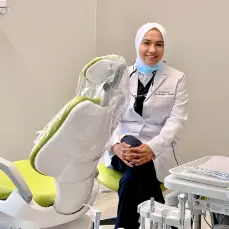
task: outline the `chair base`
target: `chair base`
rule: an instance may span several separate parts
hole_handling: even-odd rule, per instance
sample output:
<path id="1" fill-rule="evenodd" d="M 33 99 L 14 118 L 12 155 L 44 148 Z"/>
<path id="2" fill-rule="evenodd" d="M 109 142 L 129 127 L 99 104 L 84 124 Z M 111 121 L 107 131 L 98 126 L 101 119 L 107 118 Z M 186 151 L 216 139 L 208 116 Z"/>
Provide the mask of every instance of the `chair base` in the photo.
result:
<path id="1" fill-rule="evenodd" d="M 93 229 L 93 223 L 91 219 L 88 215 L 85 215 L 81 217 L 74 221 L 58 226 L 46 228 L 47 229 Z"/>
<path id="2" fill-rule="evenodd" d="M 0 222 L 4 222 L 1 219 L 1 213 L 4 213 L 9 216 L 13 219 L 20 219 L 28 222 L 28 221 L 32 222 L 40 228 L 50 228 L 61 225 L 66 224 L 80 218 L 85 215 L 89 208 L 94 202 L 97 196 L 99 188 L 97 179 L 93 188 L 90 198 L 84 207 L 80 210 L 73 214 L 66 215 L 58 213 L 53 206 L 45 208 L 40 206 L 34 201 L 32 200 L 29 204 L 25 202 L 18 191 L 16 190 L 4 201 L 0 201 Z M 33 229 L 32 225 L 29 229 Z M 20 228 L 24 229 L 22 225 Z M 14 226 L 19 227 L 17 224 Z M 33 228 L 36 229 L 38 228 Z"/>
<path id="3" fill-rule="evenodd" d="M 103 226 L 111 225 L 115 225 L 115 224 L 117 217 L 112 217 L 114 218 L 109 218 L 100 220 L 100 225 Z"/>

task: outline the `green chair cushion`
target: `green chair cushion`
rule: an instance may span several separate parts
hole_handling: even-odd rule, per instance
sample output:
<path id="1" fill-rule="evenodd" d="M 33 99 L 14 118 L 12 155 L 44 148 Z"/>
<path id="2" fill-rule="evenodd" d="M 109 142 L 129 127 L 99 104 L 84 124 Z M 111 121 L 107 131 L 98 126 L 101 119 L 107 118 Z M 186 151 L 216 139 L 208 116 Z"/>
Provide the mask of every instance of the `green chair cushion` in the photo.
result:
<path id="1" fill-rule="evenodd" d="M 97 168 L 99 172 L 98 178 L 99 182 L 105 186 L 106 187 L 112 190 L 117 192 L 119 187 L 119 182 L 121 178 L 123 175 L 122 173 L 110 168 L 107 168 L 104 163 L 99 163 L 101 164 L 98 164 Z"/>
<path id="2" fill-rule="evenodd" d="M 110 168 L 107 168 L 104 163 L 100 163 L 97 167 L 99 172 L 98 179 L 102 185 L 103 184 L 106 187 L 112 190 L 117 192 L 119 187 L 119 182 L 121 178 L 123 175 L 122 173 Z M 167 190 L 166 189 L 162 183 L 161 184 L 161 190 L 163 191 Z"/>
<path id="3" fill-rule="evenodd" d="M 46 126 L 41 136 L 34 146 L 30 155 L 30 163 L 34 170 L 35 169 L 36 171 L 35 164 L 34 165 L 36 156 L 41 149 L 49 140 L 58 130 L 64 122 L 70 113 L 73 108 L 80 103 L 85 101 L 87 100 L 91 101 L 96 104 L 98 104 L 100 103 L 100 99 L 91 99 L 87 97 L 83 97 L 77 96 L 68 102 L 57 114 L 53 119 L 50 124 Z"/>
<path id="4" fill-rule="evenodd" d="M 17 168 L 32 192 L 34 201 L 38 204 L 43 207 L 48 207 L 53 205 L 55 200 L 56 195 L 56 191 L 55 182 L 54 178 L 47 176 L 45 176 L 37 172 L 31 167 L 30 162 L 29 160 L 21 160 L 23 161 L 18 161 L 14 162 L 15 167 Z M 14 185 L 10 179 L 1 171 L 0 172 L 0 200 L 6 200 L 12 192 L 16 189 Z"/>

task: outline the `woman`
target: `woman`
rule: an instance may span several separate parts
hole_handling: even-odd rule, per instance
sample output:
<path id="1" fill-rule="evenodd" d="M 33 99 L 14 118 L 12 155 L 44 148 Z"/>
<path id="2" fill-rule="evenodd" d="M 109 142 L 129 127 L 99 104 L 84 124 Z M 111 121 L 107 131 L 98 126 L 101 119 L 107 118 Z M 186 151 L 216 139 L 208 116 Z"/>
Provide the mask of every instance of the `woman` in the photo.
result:
<path id="1" fill-rule="evenodd" d="M 130 101 L 126 108 L 123 116 L 111 138 L 112 146 L 111 150 L 105 153 L 105 161 L 106 165 L 124 173 L 120 183 L 118 193 L 119 197 L 118 212 L 115 228 L 135 229 L 139 228 L 137 206 L 142 202 L 154 197 L 156 201 L 164 203 L 162 192 L 160 188 L 160 184 L 168 174 L 169 169 L 177 165 L 174 149 L 174 145 L 178 138 L 178 133 L 182 130 L 187 119 L 187 109 L 188 97 L 185 74 L 165 64 L 162 59 L 164 54 L 164 49 L 166 42 L 166 31 L 160 24 L 154 23 L 147 23 L 140 28 L 137 33 L 135 42 L 137 55 L 135 65 L 129 68 L 130 79 L 129 86 L 130 95 L 128 101 Z"/>

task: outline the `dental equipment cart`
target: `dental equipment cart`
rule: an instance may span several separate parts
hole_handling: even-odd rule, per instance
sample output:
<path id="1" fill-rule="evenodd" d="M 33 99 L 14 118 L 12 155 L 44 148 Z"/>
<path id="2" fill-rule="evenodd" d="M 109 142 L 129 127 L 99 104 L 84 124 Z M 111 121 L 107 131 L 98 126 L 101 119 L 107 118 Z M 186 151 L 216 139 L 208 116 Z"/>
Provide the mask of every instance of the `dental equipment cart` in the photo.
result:
<path id="1" fill-rule="evenodd" d="M 229 157 L 213 156 L 208 156 L 176 167 L 170 170 L 170 174 L 165 179 L 164 185 L 167 189 L 175 191 L 166 196 L 164 205 L 157 202 L 152 199 L 139 205 L 138 210 L 141 220 L 141 229 L 147 228 L 145 222 L 148 221 L 150 229 L 155 228 L 163 229 L 173 227 L 182 228 L 180 229 L 188 228 L 201 229 L 201 216 L 206 217 L 206 213 L 209 212 L 211 216 L 215 213 L 218 213 L 228 218 L 229 214 Z M 219 225 L 223 228 L 228 229 L 229 225 Z M 214 227 L 214 222 L 212 222 L 213 225 L 209 227 Z"/>

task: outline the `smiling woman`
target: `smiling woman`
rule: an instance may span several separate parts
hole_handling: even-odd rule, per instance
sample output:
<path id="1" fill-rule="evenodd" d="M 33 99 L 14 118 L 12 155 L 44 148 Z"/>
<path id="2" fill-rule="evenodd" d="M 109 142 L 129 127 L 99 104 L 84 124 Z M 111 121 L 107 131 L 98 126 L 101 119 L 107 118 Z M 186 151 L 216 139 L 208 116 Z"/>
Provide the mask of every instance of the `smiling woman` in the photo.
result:
<path id="1" fill-rule="evenodd" d="M 119 201 L 117 218 L 115 228 L 135 229 L 139 228 L 137 206 L 141 203 L 153 197 L 158 202 L 164 203 L 162 192 L 160 188 L 160 183 L 163 183 L 165 176 L 169 174 L 169 169 L 173 167 L 177 164 L 174 148 L 175 143 L 187 119 L 187 111 L 188 95 L 186 85 L 185 74 L 167 65 L 163 61 L 164 50 L 166 43 L 166 31 L 160 24 L 154 23 L 149 23 L 142 26 L 137 32 L 135 41 L 136 55 L 135 65 L 129 67 L 129 92 L 127 100 L 130 103 L 125 106 L 124 114 L 110 140 L 111 146 L 104 156 L 106 166 L 123 173 L 122 177 L 119 184 Z"/>
<path id="2" fill-rule="evenodd" d="M 164 41 L 162 35 L 160 31 L 156 29 L 153 29 L 146 33 L 143 40 L 141 43 L 139 52 L 141 57 L 145 63 L 149 65 L 153 65 L 157 63 L 162 59 L 164 52 Z"/>
<path id="3" fill-rule="evenodd" d="M 164 29 L 162 27 L 158 26 L 158 28 L 153 28 L 146 32 L 146 34 L 144 30 L 139 30 L 138 33 L 139 33 L 136 37 L 136 45 L 137 57 L 137 61 L 136 61 L 138 65 L 140 64 L 153 65 L 157 64 L 162 58 L 164 54 L 164 46 L 166 38 L 166 33 Z"/>
<path id="4" fill-rule="evenodd" d="M 136 52 L 137 56 L 136 61 L 136 67 L 139 71 L 143 73 L 147 73 L 151 74 L 153 70 L 157 70 L 160 68 L 162 59 L 164 54 L 164 48 L 166 41 L 166 32 L 164 28 L 160 25 L 155 23 L 151 23 L 149 24 L 143 25 L 138 31 L 135 40 Z M 147 27 L 150 25 L 152 27 Z"/>

